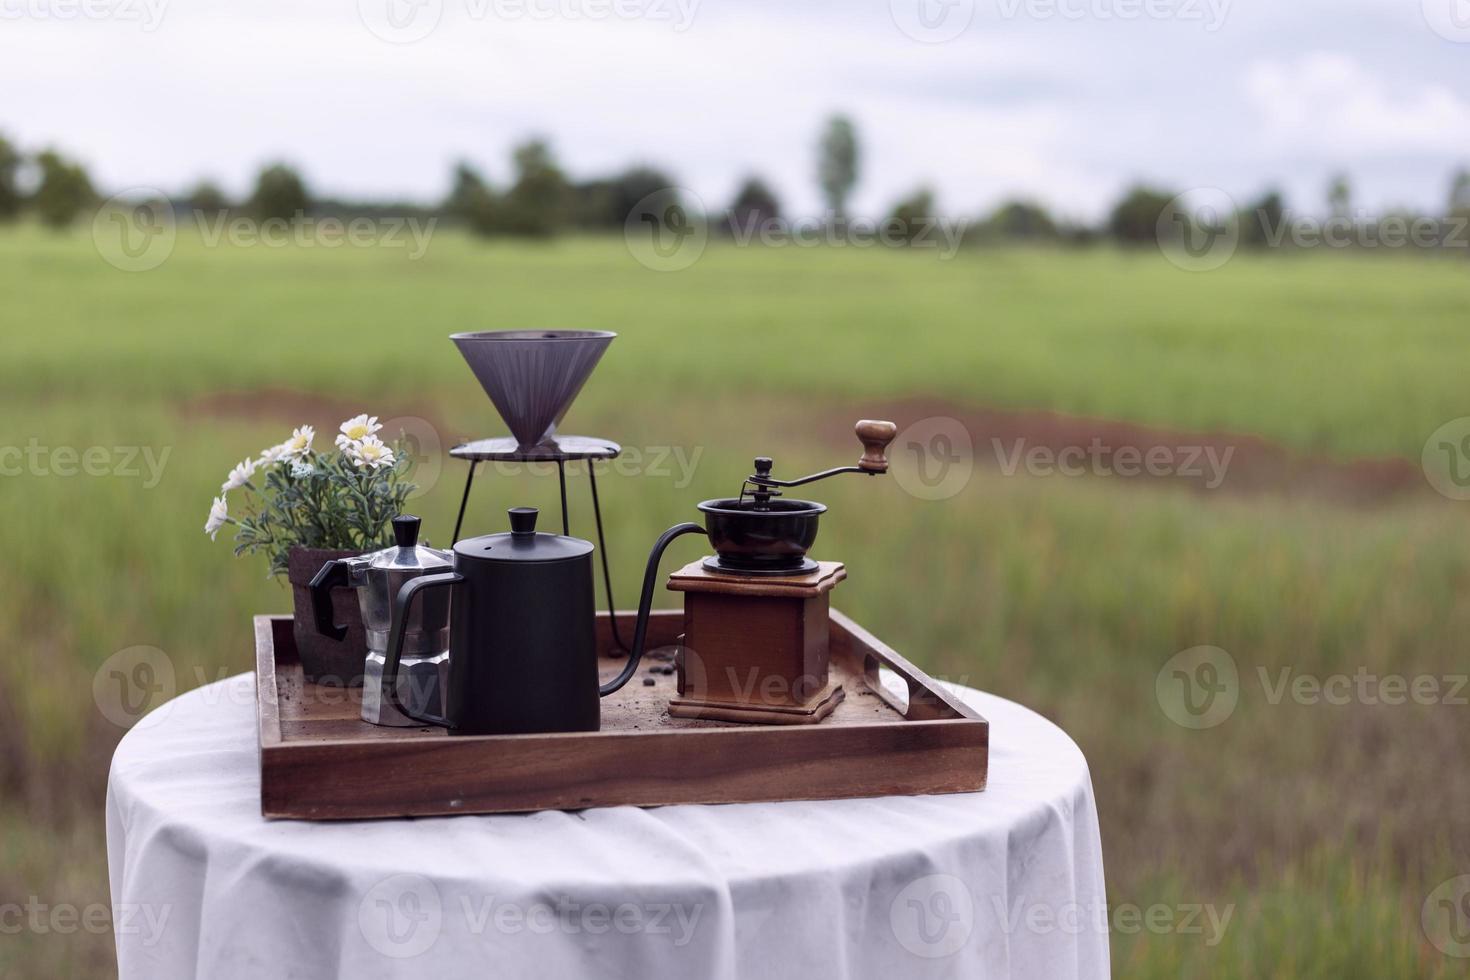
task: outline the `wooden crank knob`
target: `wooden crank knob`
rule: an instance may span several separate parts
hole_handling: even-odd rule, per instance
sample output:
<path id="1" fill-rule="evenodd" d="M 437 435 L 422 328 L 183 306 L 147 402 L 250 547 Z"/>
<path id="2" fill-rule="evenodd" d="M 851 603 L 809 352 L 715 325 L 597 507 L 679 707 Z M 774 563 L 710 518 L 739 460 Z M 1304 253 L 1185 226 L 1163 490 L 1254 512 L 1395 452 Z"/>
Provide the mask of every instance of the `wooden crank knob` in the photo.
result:
<path id="1" fill-rule="evenodd" d="M 887 473 L 889 464 L 885 451 L 897 434 L 897 426 L 890 421 L 864 419 L 856 423 L 855 431 L 864 447 L 864 453 L 857 465 L 860 469 L 872 473 Z"/>

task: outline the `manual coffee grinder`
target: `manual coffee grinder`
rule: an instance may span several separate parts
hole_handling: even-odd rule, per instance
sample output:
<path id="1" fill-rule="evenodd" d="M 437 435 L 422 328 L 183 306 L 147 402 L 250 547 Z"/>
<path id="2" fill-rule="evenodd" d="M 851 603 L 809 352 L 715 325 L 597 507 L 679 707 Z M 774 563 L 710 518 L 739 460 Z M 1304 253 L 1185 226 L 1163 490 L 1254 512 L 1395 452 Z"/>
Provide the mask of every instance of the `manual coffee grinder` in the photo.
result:
<path id="1" fill-rule="evenodd" d="M 844 690 L 829 678 L 829 607 L 831 591 L 847 576 L 842 562 L 814 560 L 806 556 L 816 537 L 819 517 L 827 508 L 819 502 L 784 498 L 782 491 L 844 473 L 883 474 L 889 469 L 885 451 L 897 432 L 893 422 L 862 420 L 854 428 L 865 450 L 856 465 L 839 467 L 791 480 L 775 479 L 771 457 L 758 457 L 737 498 L 707 500 L 698 505 L 706 524 L 678 524 L 661 535 L 648 560 L 633 646 L 634 656 L 642 652 L 659 561 L 669 542 L 684 534 L 699 532 L 708 536 L 716 555 L 694 561 L 670 576 L 666 588 L 684 595 L 684 631 L 676 654 L 677 694 L 667 706 L 671 716 L 769 724 L 811 724 L 826 718 L 844 698 Z"/>

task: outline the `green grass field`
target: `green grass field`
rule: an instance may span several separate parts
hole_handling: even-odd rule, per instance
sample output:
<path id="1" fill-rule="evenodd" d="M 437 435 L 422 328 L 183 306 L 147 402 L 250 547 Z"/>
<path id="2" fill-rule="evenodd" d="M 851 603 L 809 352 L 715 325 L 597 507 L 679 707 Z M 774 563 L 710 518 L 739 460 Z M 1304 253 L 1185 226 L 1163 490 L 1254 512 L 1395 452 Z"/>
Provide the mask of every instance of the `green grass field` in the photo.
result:
<path id="1" fill-rule="evenodd" d="M 166 462 L 159 478 L 23 473 L 0 477 L 7 573 L 0 594 L 0 732 L 0 901 L 107 902 L 101 815 L 108 760 L 121 731 L 101 716 L 90 695 L 94 671 L 115 651 L 141 643 L 167 651 L 185 688 L 251 667 L 250 614 L 289 608 L 286 591 L 200 532 L 210 500 L 231 464 L 309 421 L 326 433 L 356 411 L 430 419 L 443 445 L 499 431 L 494 412 L 445 336 L 455 330 L 527 326 L 600 327 L 620 334 L 564 426 L 639 447 L 675 447 L 697 463 L 686 486 L 675 471 L 600 479 L 618 595 L 630 601 L 652 538 L 706 497 L 731 493 L 759 450 L 789 473 L 839 464 L 857 449 L 846 428 L 859 415 L 947 415 L 994 409 L 1047 410 L 1171 429 L 1258 435 L 1293 457 L 1418 459 L 1431 431 L 1470 412 L 1464 336 L 1470 289 L 1463 263 L 1336 256 L 1242 257 L 1210 275 L 1179 272 L 1154 253 L 973 251 L 943 263 L 924 253 L 712 247 L 690 270 L 661 274 L 637 266 L 619 240 L 487 244 L 441 232 L 417 263 L 390 249 L 212 248 L 185 238 L 161 269 L 128 275 L 101 261 L 89 237 L 0 230 L 0 447 L 144 447 Z M 1225 935 L 1113 933 L 1118 977 L 1463 977 L 1466 961 L 1445 958 L 1420 932 L 1420 906 L 1439 881 L 1468 871 L 1470 706 L 1271 703 L 1270 688 L 1284 667 L 1299 676 L 1463 674 L 1470 623 L 1470 507 L 1421 488 L 1350 505 L 1310 487 L 1291 493 L 1196 492 L 1164 481 L 1012 476 L 984 464 L 956 497 L 918 500 L 897 480 L 825 483 L 821 548 L 853 569 L 839 604 L 928 670 L 1027 703 L 1063 724 L 1089 756 L 1101 814 L 1113 904 L 1235 907 Z M 1240 666 L 1239 706 L 1222 726 L 1197 732 L 1171 723 L 1159 706 L 1154 680 L 1173 654 L 1201 644 L 1225 648 Z M 0 942 L 0 976 L 107 975 L 110 937 L 21 935 Z M 554 507 L 555 479 L 502 475 L 478 487 L 471 531 L 498 530 L 500 508 L 518 502 Z M 449 536 L 462 473 L 450 464 L 417 504 L 436 543 Z M 582 476 L 573 475 L 574 530 L 591 531 Z"/>

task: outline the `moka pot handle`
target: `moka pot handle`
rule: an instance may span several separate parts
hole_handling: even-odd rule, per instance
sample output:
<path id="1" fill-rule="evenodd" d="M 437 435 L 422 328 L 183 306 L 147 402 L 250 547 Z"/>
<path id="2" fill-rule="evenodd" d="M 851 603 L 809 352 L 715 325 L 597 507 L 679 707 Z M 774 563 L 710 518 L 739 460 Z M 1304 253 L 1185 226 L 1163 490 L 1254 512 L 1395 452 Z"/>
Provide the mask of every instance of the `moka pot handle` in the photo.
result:
<path id="1" fill-rule="evenodd" d="M 336 623 L 333 605 L 332 594 L 335 589 L 351 587 L 351 568 L 347 562 L 340 560 L 330 560 L 322 567 L 309 584 L 313 617 L 317 632 L 339 642 L 344 639 L 348 631 L 347 627 Z"/>

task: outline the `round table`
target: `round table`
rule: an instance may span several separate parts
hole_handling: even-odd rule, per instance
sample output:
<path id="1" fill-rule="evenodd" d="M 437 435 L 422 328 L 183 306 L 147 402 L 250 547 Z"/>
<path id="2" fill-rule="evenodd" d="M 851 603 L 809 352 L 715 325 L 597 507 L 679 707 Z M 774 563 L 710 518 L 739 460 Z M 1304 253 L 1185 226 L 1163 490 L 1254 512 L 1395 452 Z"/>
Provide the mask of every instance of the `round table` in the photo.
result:
<path id="1" fill-rule="evenodd" d="M 260 817 L 254 681 L 249 673 L 202 687 L 166 703 L 123 737 L 112 760 L 107 799 L 107 839 L 120 975 L 123 980 L 305 978 L 681 978 L 1032 977 L 1044 980 L 1108 977 L 1108 931 L 1098 822 L 1086 759 L 1062 729 L 1014 702 L 963 688 L 952 688 L 991 722 L 989 786 L 985 793 L 809 802 L 678 806 L 340 823 L 266 821 Z"/>

